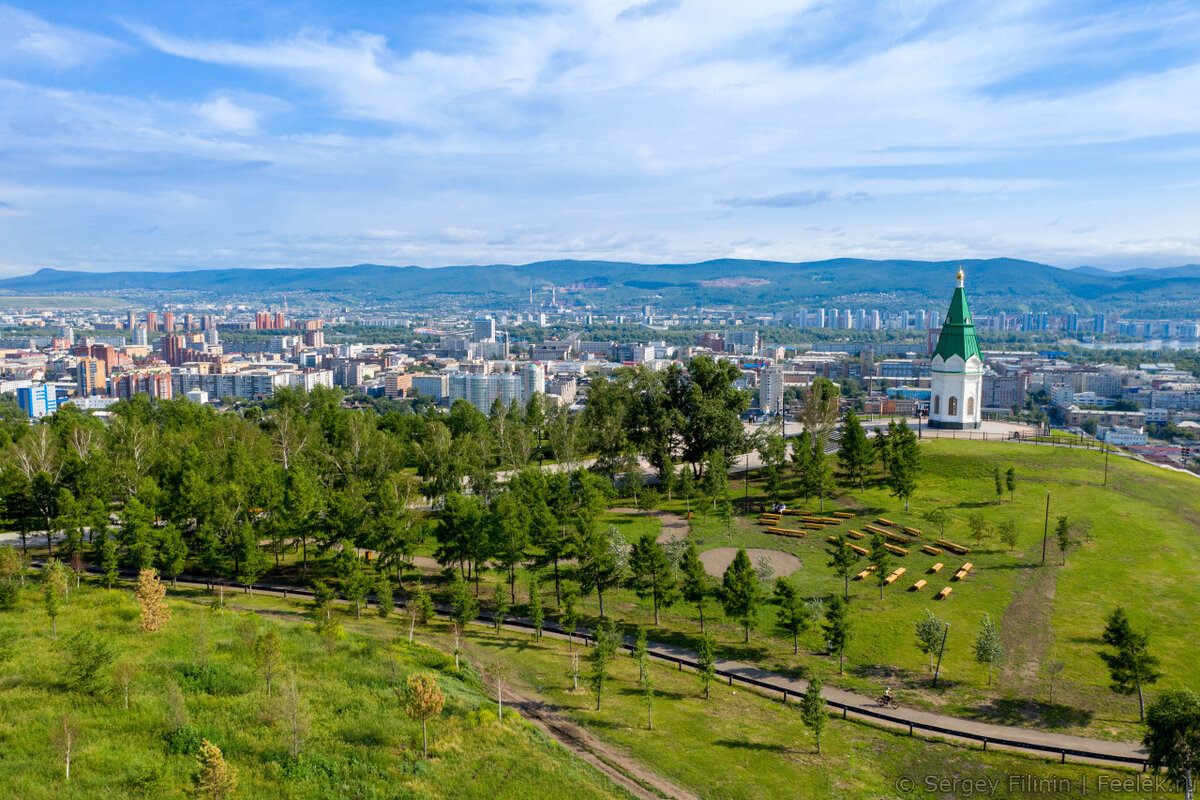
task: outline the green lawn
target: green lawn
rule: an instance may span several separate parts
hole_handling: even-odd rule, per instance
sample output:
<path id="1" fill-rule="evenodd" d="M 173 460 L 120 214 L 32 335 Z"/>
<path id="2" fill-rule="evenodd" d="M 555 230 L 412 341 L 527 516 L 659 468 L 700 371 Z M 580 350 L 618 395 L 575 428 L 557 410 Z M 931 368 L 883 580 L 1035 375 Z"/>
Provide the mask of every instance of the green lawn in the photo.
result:
<path id="1" fill-rule="evenodd" d="M 874 694 L 886 682 L 898 687 L 902 701 L 993 721 L 1051 727 L 1106 738 L 1137 738 L 1136 699 L 1114 696 L 1097 652 L 1104 614 L 1123 603 L 1136 625 L 1151 631 L 1154 650 L 1162 660 L 1163 678 L 1155 689 L 1186 685 L 1198 652 L 1188 620 L 1200 600 L 1200 496 L 1196 479 L 1126 459 L 1110 459 L 1108 487 L 1103 487 L 1103 456 L 1095 451 L 1002 443 L 938 440 L 923 442 L 924 472 L 909 512 L 875 479 L 825 503 L 825 512 L 844 508 L 861 512 L 861 517 L 799 540 L 768 535 L 755 521 L 763 490 L 752 478 L 748 502 L 755 513 L 737 518 L 732 536 L 711 511 L 706 517 L 695 500 L 692 536 L 702 550 L 730 545 L 783 550 L 799 557 L 804 567 L 792 576 L 804 596 L 828 598 L 842 587 L 827 564 L 826 536 L 884 518 L 924 530 L 927 541 L 939 536 L 919 515 L 934 506 L 946 507 L 953 520 L 944 533 L 949 540 L 973 548 L 968 556 L 926 555 L 914 546 L 910 555 L 894 559 L 907 573 L 880 596 L 873 580 L 850 582 L 854 634 L 844 675 L 837 675 L 836 663 L 823 656 L 823 642 L 816 631 L 802 638 L 800 656 L 792 656 L 789 638 L 775 626 L 775 607 L 765 604 L 747 647 L 737 626 L 726 622 L 714 602 L 708 608 L 725 656 L 750 660 L 785 672 L 813 672 L 844 687 Z M 930 670 L 914 643 L 914 624 L 926 608 L 951 624 L 938 691 L 929 690 Z M 971 647 L 985 611 L 999 621 L 1008 656 L 988 687 L 985 668 L 974 662 Z M 698 619 L 695 608 L 678 603 L 663 614 L 651 637 L 695 647 Z M 979 545 L 971 541 L 965 520 L 978 511 L 993 525 L 1010 518 L 1018 525 L 1019 544 L 1011 553 L 994 535 Z M 606 609 L 624 623 L 651 625 L 650 602 L 622 589 L 605 595 Z M 1090 536 L 1069 551 L 1062 567 L 1052 532 L 1058 515 L 1090 520 Z M 1015 467 L 1019 480 L 1014 500 L 997 503 L 991 470 Z M 1066 665 L 1055 686 L 1054 705 L 1048 704 L 1048 682 L 1040 665 L 1054 658 Z M 1052 494 L 1046 567 L 1041 566 L 1047 490 Z M 975 565 L 966 581 L 952 582 L 953 573 L 967 561 Z M 788 496 L 789 506 L 815 510 L 818 503 Z M 741 502 L 745 489 L 742 480 L 731 480 L 730 493 Z M 662 507 L 683 512 L 685 503 L 675 498 Z M 945 601 L 933 597 L 948 584 L 955 590 Z M 922 577 L 929 582 L 922 592 L 909 590 Z M 597 613 L 594 596 L 584 602 L 585 611 Z M 936 561 L 945 565 L 938 575 L 927 572 Z"/>
<path id="2" fill-rule="evenodd" d="M 1061 766 L 1041 759 L 916 738 L 832 716 L 818 756 L 810 733 L 805 729 L 793 704 L 788 706 L 745 689 L 714 683 L 710 700 L 705 700 L 697 675 L 652 663 L 654 730 L 647 730 L 647 702 L 637 687 L 637 664 L 627 655 L 620 655 L 613 664 L 613 679 L 597 713 L 593 695 L 584 690 L 587 664 L 581 661 L 581 692 L 571 690 L 570 659 L 565 643 L 544 639 L 540 643 L 525 635 L 475 629 L 468 638 L 467 652 L 481 660 L 501 660 L 514 670 L 519 680 L 561 709 L 573 721 L 700 797 L 734 800 L 768 798 L 956 798 L 964 796 L 961 782 L 1000 781 L 993 798 L 1020 798 L 1046 796 L 1037 787 L 1071 780 L 1075 795 L 1086 780 L 1089 795 L 1115 797 L 1117 793 L 1096 790 L 1106 781 L 1132 773 L 1074 765 Z"/>
<path id="3" fill-rule="evenodd" d="M 455 670 L 453 658 L 431 647 L 405 644 L 378 625 L 368 636 L 353 631 L 328 653 L 296 605 L 234 595 L 227 598 L 269 612 L 263 615 L 208 610 L 209 598 L 186 594 L 170 599 L 174 617 L 158 634 L 139 633 L 137 607 L 129 591 L 86 587 L 74 593 L 58 622 L 59 642 L 51 639 L 50 623 L 33 588 L 25 588 L 19 609 L 0 613 L 0 630 L 18 633 L 10 658 L 0 663 L 0 778 L 6 796 L 32 800 L 51 798 L 189 797 L 196 756 L 168 746 L 172 715 L 168 699 L 175 685 L 182 691 L 188 727 L 218 745 L 237 773 L 240 798 L 560 798 L 602 798 L 624 796 L 610 782 L 518 719 L 498 726 L 474 669 Z M 108 668 L 99 694 L 83 694 L 65 687 L 63 641 L 77 630 L 96 630 L 117 652 L 119 661 L 136 665 L 128 711 Z M 296 673 L 307 727 L 301 760 L 295 764 L 290 756 L 291 730 L 277 691 L 271 700 L 254 668 L 252 641 L 268 626 L 276 627 L 283 639 L 285 667 Z M 420 724 L 405 715 L 392 689 L 414 670 L 434 670 L 447 699 L 444 713 L 430 723 L 432 759 L 421 759 Z M 64 781 L 63 761 L 52 740 L 64 714 L 77 730 L 69 784 Z"/>

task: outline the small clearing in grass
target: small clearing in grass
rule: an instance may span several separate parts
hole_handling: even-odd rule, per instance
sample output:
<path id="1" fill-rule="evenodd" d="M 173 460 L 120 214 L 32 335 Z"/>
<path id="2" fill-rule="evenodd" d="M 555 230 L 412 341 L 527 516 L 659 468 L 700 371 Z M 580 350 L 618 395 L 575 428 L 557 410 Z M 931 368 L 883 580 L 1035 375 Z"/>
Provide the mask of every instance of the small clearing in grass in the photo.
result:
<path id="1" fill-rule="evenodd" d="M 765 557 L 769 560 L 774 570 L 774 576 L 784 576 L 792 574 L 802 568 L 803 562 L 794 555 L 782 551 L 765 549 L 751 548 L 746 550 L 752 564 L 757 565 L 760 558 Z M 732 562 L 737 552 L 737 548 L 724 547 L 707 550 L 700 554 L 700 560 L 709 574 L 715 577 L 721 577 Z"/>

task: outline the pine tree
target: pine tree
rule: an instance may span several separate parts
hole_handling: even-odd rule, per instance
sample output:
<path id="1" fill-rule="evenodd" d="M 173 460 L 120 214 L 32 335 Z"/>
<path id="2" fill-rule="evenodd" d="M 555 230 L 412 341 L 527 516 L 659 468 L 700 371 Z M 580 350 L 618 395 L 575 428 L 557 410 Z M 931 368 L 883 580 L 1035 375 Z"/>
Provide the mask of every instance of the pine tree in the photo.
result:
<path id="1" fill-rule="evenodd" d="M 1140 720 L 1145 721 L 1145 707 L 1142 686 L 1155 684 L 1160 676 L 1158 669 L 1159 660 L 1149 652 L 1149 634 L 1135 631 L 1122 607 L 1118 606 L 1108 617 L 1102 638 L 1105 645 L 1112 648 L 1112 652 L 1101 652 L 1100 656 L 1109 670 L 1112 690 L 1119 695 L 1128 696 L 1136 692 L 1138 696 Z"/>
<path id="2" fill-rule="evenodd" d="M 376 608 L 378 616 L 385 619 L 389 616 L 394 609 L 394 591 L 389 577 L 381 571 L 376 580 L 374 591 L 376 599 Z"/>
<path id="3" fill-rule="evenodd" d="M 848 616 L 848 606 L 844 600 L 834 596 L 826 607 L 826 619 L 823 625 L 830 655 L 836 655 L 839 660 L 839 674 L 844 674 L 844 655 L 851 637 L 851 625 Z"/>
<path id="4" fill-rule="evenodd" d="M 493 620 L 495 629 L 498 634 L 501 630 L 503 625 L 509 608 L 508 598 L 502 585 L 497 584 L 494 590 L 493 597 Z"/>
<path id="5" fill-rule="evenodd" d="M 455 579 L 452 585 L 451 590 L 452 619 L 464 630 L 472 622 L 477 618 L 479 610 L 479 604 L 477 599 L 472 593 L 468 584 L 455 571 Z"/>
<path id="6" fill-rule="evenodd" d="M 812 621 L 808 605 L 801 599 L 799 591 L 785 578 L 781 576 L 775 579 L 773 596 L 778 608 L 778 621 L 781 627 L 793 636 L 793 654 L 798 653 L 798 636 L 808 630 Z"/>
<path id="7" fill-rule="evenodd" d="M 595 634 L 595 642 L 589 654 L 590 669 L 588 679 L 589 686 L 596 699 L 596 710 L 600 711 L 602 698 L 608 678 L 608 666 L 615 654 L 619 644 L 619 638 L 615 625 L 611 620 L 607 620 L 597 627 Z"/>
<path id="8" fill-rule="evenodd" d="M 110 589 L 119 577 L 119 564 L 117 546 L 113 537 L 108 531 L 102 531 L 100 535 L 99 549 L 100 553 L 100 564 L 106 587 Z"/>
<path id="9" fill-rule="evenodd" d="M 171 619 L 172 613 L 170 608 L 164 600 L 166 590 L 154 570 L 148 568 L 140 571 L 135 596 L 141 608 L 140 624 L 142 632 L 156 632 L 167 622 Z"/>
<path id="10" fill-rule="evenodd" d="M 237 786 L 236 774 L 232 767 L 226 763 L 220 748 L 203 738 L 197 757 L 199 770 L 196 779 L 198 794 L 207 800 L 227 800 L 233 796 Z"/>
<path id="11" fill-rule="evenodd" d="M 851 479 L 858 478 L 861 492 L 865 490 L 865 475 L 874 460 L 874 450 L 854 410 L 848 410 L 845 416 L 842 431 L 842 437 L 838 452 L 838 460 L 842 468 Z"/>
<path id="12" fill-rule="evenodd" d="M 758 610 L 762 602 L 762 589 L 757 575 L 744 548 L 740 548 L 724 574 L 721 592 L 721 601 L 727 615 L 743 625 L 745 634 L 745 642 L 749 642 L 749 630 L 757 620 Z"/>
<path id="13" fill-rule="evenodd" d="M 706 701 L 710 696 L 710 687 L 715 675 L 716 651 L 716 643 L 711 634 L 703 633 L 698 650 L 697 670 L 699 679 L 704 689 Z"/>
<path id="14" fill-rule="evenodd" d="M 828 721 L 827 704 L 821 693 L 822 685 L 820 679 L 814 675 L 809 678 L 808 686 L 800 701 L 800 710 L 801 718 L 805 725 L 813 734 L 818 756 L 821 752 L 821 745 L 822 735 Z"/>
<path id="15" fill-rule="evenodd" d="M 875 533 L 870 541 L 871 549 L 868 559 L 869 563 L 874 567 L 874 576 L 879 588 L 881 601 L 883 597 L 883 591 L 894 560 L 890 552 L 886 547 L 886 541 L 883 535 Z"/>
<path id="16" fill-rule="evenodd" d="M 891 431 L 888 436 L 889 472 L 887 480 L 892 496 L 903 500 L 907 511 L 911 497 L 916 489 L 920 466 L 919 445 L 914 434 L 904 421 L 889 424 Z"/>
<path id="17" fill-rule="evenodd" d="M 540 597 L 540 585 L 536 575 L 530 579 L 528 595 L 529 599 L 529 617 L 534 626 L 535 632 L 535 639 L 539 642 L 541 637 L 545 618 L 545 612 Z"/>
<path id="18" fill-rule="evenodd" d="M 629 561 L 633 579 L 635 592 L 641 597 L 648 597 L 652 599 L 655 626 L 659 624 L 659 610 L 661 605 L 670 605 L 676 598 L 677 589 L 670 563 L 662 546 L 657 541 L 656 534 L 647 532 L 635 542 L 630 553 Z"/>
<path id="19" fill-rule="evenodd" d="M 848 601 L 848 584 L 851 577 L 855 572 L 860 555 L 850 547 L 845 535 L 839 532 L 835 541 L 827 552 L 830 557 L 828 565 L 833 568 L 835 574 L 844 580 L 844 600 Z"/>
<path id="20" fill-rule="evenodd" d="M 689 541 L 682 557 L 680 567 L 682 596 L 688 602 L 696 605 L 699 613 L 701 633 L 705 632 L 705 604 L 712 591 L 712 582 L 699 558 L 699 554 L 694 541 Z"/>

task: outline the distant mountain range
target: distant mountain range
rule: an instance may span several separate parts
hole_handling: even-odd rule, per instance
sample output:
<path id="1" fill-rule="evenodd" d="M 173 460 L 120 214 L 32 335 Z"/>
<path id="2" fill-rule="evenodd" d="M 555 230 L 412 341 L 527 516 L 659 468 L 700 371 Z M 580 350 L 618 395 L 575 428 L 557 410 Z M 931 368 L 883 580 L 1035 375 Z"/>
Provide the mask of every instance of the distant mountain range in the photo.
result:
<path id="1" fill-rule="evenodd" d="M 1200 307 L 1200 265 L 1112 272 L 1086 267 L 1071 270 L 1015 259 L 944 261 L 838 259 L 803 263 L 721 259 L 690 264 L 640 264 L 624 262 L 559 260 L 517 265 L 476 265 L 433 268 L 370 265 L 323 268 L 244 269 L 98 273 L 44 269 L 30 275 L 0 280 L 0 292 L 16 294 L 109 294 L 182 293 L 236 296 L 306 295 L 342 303 L 425 305 L 444 301 L 512 306 L 535 292 L 558 286 L 560 300 L 574 297 L 607 305 L 618 303 L 651 304 L 659 308 L 731 305 L 747 308 L 812 307 L 830 303 L 874 306 L 946 301 L 960 265 L 966 270 L 968 293 L 977 310 L 1073 310 L 1081 314 L 1102 310 L 1170 316 L 1191 315 Z"/>

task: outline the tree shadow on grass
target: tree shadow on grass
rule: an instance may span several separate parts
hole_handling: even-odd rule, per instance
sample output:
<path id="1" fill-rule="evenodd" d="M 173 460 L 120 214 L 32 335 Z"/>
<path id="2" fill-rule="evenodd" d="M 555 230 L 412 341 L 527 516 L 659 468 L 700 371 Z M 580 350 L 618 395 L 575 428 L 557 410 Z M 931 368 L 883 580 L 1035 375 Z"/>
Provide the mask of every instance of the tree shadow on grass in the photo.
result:
<path id="1" fill-rule="evenodd" d="M 655 699 L 661 698 L 672 700 L 682 700 L 693 695 L 678 692 L 655 689 Z M 643 696 L 643 691 L 636 687 L 622 687 L 618 692 L 625 696 Z"/>
<path id="2" fill-rule="evenodd" d="M 718 740 L 713 744 L 733 749 L 749 750 L 771 752 L 779 754 L 786 754 L 792 752 L 791 748 L 779 744 L 759 742 L 741 741 L 724 739 Z"/>
<path id="3" fill-rule="evenodd" d="M 1089 725 L 1093 721 L 1094 713 L 1089 710 L 1076 708 L 1058 703 L 1052 704 L 1023 698 L 1003 698 L 992 700 L 973 708 L 973 715 L 976 719 L 999 724 L 1012 725 L 1017 724 L 1045 728 L 1080 727 Z"/>

